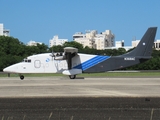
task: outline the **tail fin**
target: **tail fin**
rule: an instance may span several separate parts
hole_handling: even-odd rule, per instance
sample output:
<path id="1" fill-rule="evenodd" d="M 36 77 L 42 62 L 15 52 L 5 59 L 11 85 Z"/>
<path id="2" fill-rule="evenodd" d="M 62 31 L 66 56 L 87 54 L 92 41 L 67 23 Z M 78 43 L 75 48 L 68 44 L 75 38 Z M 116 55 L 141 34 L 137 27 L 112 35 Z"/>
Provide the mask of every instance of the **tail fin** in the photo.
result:
<path id="1" fill-rule="evenodd" d="M 152 27 L 148 28 L 148 29 L 144 35 L 135 49 L 130 52 L 123 55 L 121 56 L 149 56 L 147 57 L 151 56 L 152 52 L 152 49 L 154 42 L 157 29 L 157 27 Z"/>

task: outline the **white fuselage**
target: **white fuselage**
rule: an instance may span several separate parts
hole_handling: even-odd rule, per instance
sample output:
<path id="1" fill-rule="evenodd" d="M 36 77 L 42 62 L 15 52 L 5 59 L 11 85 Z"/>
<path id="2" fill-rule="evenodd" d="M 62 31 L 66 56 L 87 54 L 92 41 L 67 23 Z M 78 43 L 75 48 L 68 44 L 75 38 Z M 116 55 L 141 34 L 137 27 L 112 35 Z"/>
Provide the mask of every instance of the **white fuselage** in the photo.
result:
<path id="1" fill-rule="evenodd" d="M 21 74 L 26 73 L 62 73 L 66 70 L 68 69 L 68 65 L 66 60 L 55 60 L 54 57 L 51 56 L 50 53 L 46 53 L 42 54 L 39 54 L 30 56 L 25 59 L 24 60 L 24 61 L 10 66 L 6 68 L 3 70 L 4 72 L 17 73 Z M 86 61 L 95 57 L 97 55 L 80 54 L 79 54 L 72 58 L 72 68 Z M 83 70 L 81 68 L 81 72 L 79 73 L 78 74 L 82 73 Z"/>

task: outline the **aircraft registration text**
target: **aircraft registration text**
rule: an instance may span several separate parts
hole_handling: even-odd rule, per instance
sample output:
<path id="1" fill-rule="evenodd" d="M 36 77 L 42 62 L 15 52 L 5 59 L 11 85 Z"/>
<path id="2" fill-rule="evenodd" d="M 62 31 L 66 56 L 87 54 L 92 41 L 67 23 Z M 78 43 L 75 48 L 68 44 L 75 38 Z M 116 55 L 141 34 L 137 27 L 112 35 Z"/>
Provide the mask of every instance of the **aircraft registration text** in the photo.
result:
<path id="1" fill-rule="evenodd" d="M 127 57 L 125 58 L 123 59 L 125 60 L 135 60 L 135 57 Z"/>

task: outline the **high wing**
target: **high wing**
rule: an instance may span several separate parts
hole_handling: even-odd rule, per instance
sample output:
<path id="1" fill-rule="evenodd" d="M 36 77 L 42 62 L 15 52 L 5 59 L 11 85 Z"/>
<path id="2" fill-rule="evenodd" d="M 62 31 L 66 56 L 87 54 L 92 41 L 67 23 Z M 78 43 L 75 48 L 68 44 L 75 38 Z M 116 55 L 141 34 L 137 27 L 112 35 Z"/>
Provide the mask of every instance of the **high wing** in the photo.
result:
<path id="1" fill-rule="evenodd" d="M 78 51 L 78 49 L 73 47 L 65 47 L 64 50 L 64 52 L 73 53 L 77 53 Z"/>
<path id="2" fill-rule="evenodd" d="M 68 69 L 71 69 L 72 67 L 72 63 L 71 65 L 72 61 L 72 58 L 77 55 L 78 51 L 78 49 L 73 47 L 66 47 L 65 46 L 63 55 L 55 55 L 53 51 L 50 55 L 52 57 L 54 57 L 54 60 L 67 60 L 68 65 Z"/>

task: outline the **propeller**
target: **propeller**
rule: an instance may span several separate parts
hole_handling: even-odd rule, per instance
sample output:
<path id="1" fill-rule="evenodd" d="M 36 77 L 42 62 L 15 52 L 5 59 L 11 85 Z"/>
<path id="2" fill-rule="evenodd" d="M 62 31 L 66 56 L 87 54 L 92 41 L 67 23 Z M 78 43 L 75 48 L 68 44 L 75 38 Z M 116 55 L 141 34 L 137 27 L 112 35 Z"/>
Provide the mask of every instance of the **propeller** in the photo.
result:
<path id="1" fill-rule="evenodd" d="M 52 51 L 50 55 L 52 58 L 55 57 L 54 52 L 52 47 Z"/>

